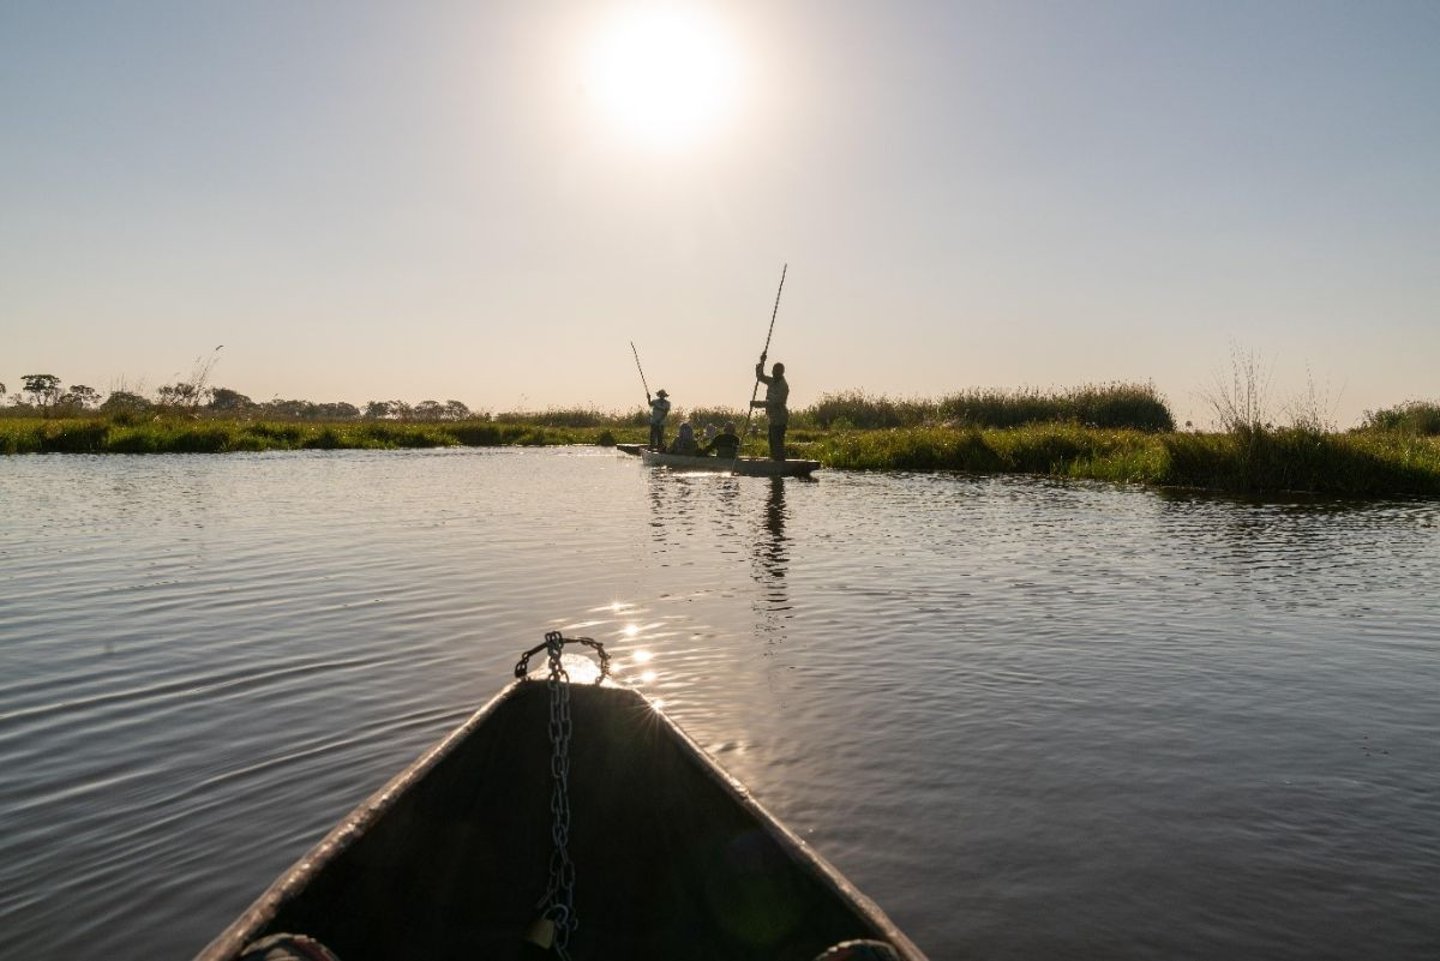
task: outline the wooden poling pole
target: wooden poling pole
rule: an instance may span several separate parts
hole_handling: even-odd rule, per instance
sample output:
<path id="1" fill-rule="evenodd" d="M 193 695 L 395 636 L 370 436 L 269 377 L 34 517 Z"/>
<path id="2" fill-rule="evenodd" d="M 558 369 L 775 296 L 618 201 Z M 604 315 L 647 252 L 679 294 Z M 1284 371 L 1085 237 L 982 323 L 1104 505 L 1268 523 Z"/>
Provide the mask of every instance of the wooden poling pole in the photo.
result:
<path id="1" fill-rule="evenodd" d="M 650 399 L 651 395 L 638 357 L 638 353 L 632 340 L 630 343 L 635 359 L 636 364 L 642 380 L 642 385 L 645 389 L 647 396 L 647 403 Z"/>
<path id="2" fill-rule="evenodd" d="M 777 291 L 765 345 L 760 356 L 760 364 L 762 368 L 768 354 L 768 348 L 772 338 L 775 321 L 788 267 L 788 262 L 782 266 L 782 274 Z M 752 389 L 752 397 L 747 409 L 746 421 L 740 437 L 742 447 L 753 415 L 754 403 L 757 397 L 760 381 L 757 376 Z M 739 456 L 739 448 L 737 448 L 737 461 Z"/>

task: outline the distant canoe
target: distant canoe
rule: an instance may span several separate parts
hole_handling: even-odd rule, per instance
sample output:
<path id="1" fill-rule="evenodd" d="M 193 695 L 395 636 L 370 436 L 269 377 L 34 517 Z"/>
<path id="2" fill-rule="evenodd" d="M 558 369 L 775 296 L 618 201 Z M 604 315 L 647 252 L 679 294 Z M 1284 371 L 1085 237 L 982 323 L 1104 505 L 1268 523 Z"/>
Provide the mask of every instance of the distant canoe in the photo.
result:
<path id="1" fill-rule="evenodd" d="M 821 466 L 819 462 L 808 460 L 793 460 L 777 461 L 768 459 L 743 457 L 735 459 L 710 456 L 691 456 L 658 452 L 643 448 L 626 452 L 639 454 L 646 466 L 666 467 L 682 471 L 705 471 L 731 473 L 747 476 L 766 476 L 773 477 L 796 476 L 807 477 Z"/>
<path id="2" fill-rule="evenodd" d="M 645 697 L 627 687 L 565 682 L 573 728 L 568 744 L 568 858 L 573 867 L 574 927 L 567 947 L 573 960 L 624 959 L 628 961 L 810 961 L 842 941 L 882 941 L 899 961 L 925 961 L 925 956 L 872 902 L 768 812 Z M 349 815 L 198 956 L 197 961 L 235 961 L 252 942 L 285 932 L 315 939 L 344 961 L 515 957 L 550 882 L 553 850 L 551 692 L 543 678 L 513 682 L 449 736 Z M 877 954 L 839 953 L 844 957 L 889 957 L 882 946 Z"/>

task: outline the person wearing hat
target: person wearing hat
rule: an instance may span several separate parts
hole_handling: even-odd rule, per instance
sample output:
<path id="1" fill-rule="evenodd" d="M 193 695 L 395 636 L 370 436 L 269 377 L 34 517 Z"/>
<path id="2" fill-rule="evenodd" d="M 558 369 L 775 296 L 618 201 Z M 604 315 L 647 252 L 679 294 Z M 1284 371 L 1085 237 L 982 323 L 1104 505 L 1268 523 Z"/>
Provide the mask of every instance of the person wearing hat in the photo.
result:
<path id="1" fill-rule="evenodd" d="M 719 458 L 728 459 L 734 459 L 738 457 L 741 442 L 733 422 L 727 422 L 724 426 L 722 431 L 710 440 L 703 449 L 702 453 L 708 455 L 712 454 Z"/>
<path id="2" fill-rule="evenodd" d="M 768 436 L 771 460 L 785 460 L 784 438 L 788 424 L 788 400 L 789 386 L 784 376 L 785 368 L 783 363 L 775 363 L 772 367 L 772 376 L 766 376 L 764 372 L 764 355 L 756 366 L 756 379 L 767 386 L 765 399 L 752 401 L 752 407 L 764 408 L 768 419 Z"/>
<path id="3" fill-rule="evenodd" d="M 667 392 L 663 389 L 659 389 L 653 398 L 647 392 L 647 398 L 650 403 L 650 416 L 649 420 L 650 434 L 649 445 L 652 450 L 663 452 L 665 448 L 664 437 L 664 423 L 671 407 Z"/>

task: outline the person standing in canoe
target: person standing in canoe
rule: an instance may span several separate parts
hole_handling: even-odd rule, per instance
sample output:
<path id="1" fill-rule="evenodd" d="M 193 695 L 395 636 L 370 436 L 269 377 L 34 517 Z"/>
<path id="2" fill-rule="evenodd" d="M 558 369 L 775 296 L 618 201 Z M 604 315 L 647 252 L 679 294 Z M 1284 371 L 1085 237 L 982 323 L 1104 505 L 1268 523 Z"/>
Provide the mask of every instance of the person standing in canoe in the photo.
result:
<path id="1" fill-rule="evenodd" d="M 784 438 L 788 424 L 788 412 L 787 405 L 789 389 L 788 384 L 784 376 L 785 368 L 784 364 L 778 362 L 773 365 L 771 377 L 764 374 L 764 355 L 756 366 L 756 377 L 758 381 L 767 385 L 766 396 L 763 401 L 757 400 L 751 402 L 751 407 L 764 408 L 769 422 L 768 435 L 771 460 L 785 460 Z"/>
<path id="2" fill-rule="evenodd" d="M 649 445 L 652 450 L 659 451 L 665 451 L 664 434 L 664 424 L 671 407 L 667 393 L 663 388 L 656 391 L 655 396 L 647 395 L 650 405 L 649 425 L 650 429 Z"/>

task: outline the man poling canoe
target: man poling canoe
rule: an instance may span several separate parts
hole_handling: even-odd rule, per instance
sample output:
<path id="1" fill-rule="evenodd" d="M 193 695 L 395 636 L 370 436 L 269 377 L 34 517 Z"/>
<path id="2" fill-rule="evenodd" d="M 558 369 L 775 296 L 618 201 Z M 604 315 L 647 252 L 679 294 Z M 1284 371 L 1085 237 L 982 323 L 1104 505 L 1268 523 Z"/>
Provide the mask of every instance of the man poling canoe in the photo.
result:
<path id="1" fill-rule="evenodd" d="M 637 368 L 641 377 L 650 409 L 649 418 L 650 433 L 649 438 L 649 448 L 658 451 L 665 451 L 664 434 L 664 424 L 671 407 L 667 393 L 663 388 L 657 390 L 653 397 L 650 393 L 638 355 L 638 351 L 632 340 L 631 345 Z"/>
<path id="2" fill-rule="evenodd" d="M 766 396 L 764 400 L 752 400 L 751 406 L 765 409 L 768 420 L 768 436 L 770 455 L 773 460 L 785 460 L 784 438 L 788 425 L 788 401 L 789 387 L 784 375 L 785 367 L 783 363 L 774 363 L 770 377 L 764 374 L 764 354 L 756 366 L 756 378 L 758 382 L 766 384 Z"/>
<path id="3" fill-rule="evenodd" d="M 782 273 L 776 296 L 765 344 L 755 370 L 756 380 L 746 417 L 745 431 L 748 435 L 751 413 L 754 408 L 764 408 L 769 412 L 772 402 L 778 404 L 776 411 L 779 417 L 779 425 L 775 419 L 775 414 L 771 414 L 769 433 L 771 459 L 783 461 L 785 457 L 783 442 L 788 418 L 787 402 L 789 389 L 783 377 L 784 364 L 774 364 L 772 376 L 767 377 L 763 370 L 773 332 L 780 299 L 788 269 L 787 264 L 782 266 Z M 767 396 L 765 401 L 757 401 L 758 388 L 762 382 L 767 384 Z"/>
<path id="4" fill-rule="evenodd" d="M 663 388 L 658 390 L 653 398 L 647 393 L 647 398 L 650 404 L 649 426 L 650 430 L 649 445 L 653 450 L 662 451 L 666 450 L 664 438 L 664 424 L 671 407 L 667 392 Z"/>

